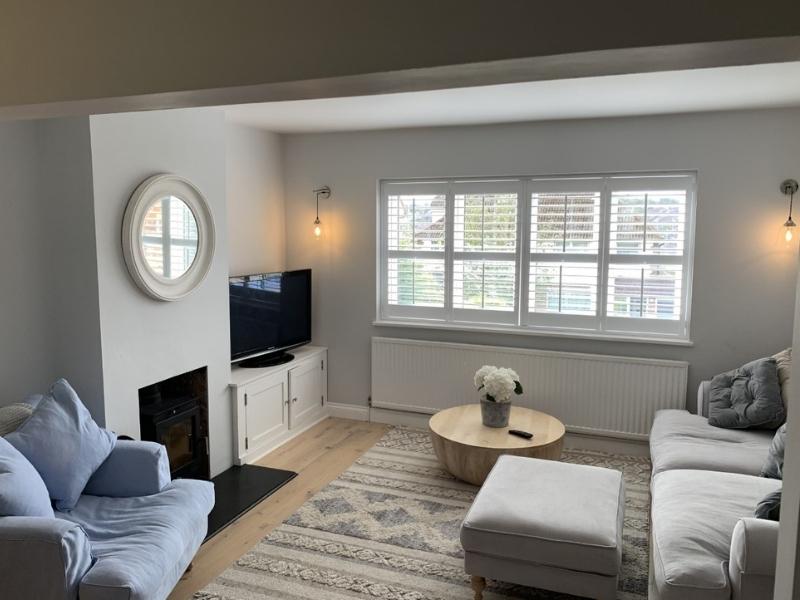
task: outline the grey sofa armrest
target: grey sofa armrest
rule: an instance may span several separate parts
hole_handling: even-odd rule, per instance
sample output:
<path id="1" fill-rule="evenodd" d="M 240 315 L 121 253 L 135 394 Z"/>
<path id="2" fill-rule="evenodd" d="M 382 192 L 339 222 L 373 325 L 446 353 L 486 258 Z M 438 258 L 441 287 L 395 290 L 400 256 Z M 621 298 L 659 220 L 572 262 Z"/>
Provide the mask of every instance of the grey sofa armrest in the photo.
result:
<path id="1" fill-rule="evenodd" d="M 759 600 L 763 598 L 772 598 L 776 565 L 779 522 L 753 518 L 744 518 L 739 520 L 734 529 L 731 542 L 730 557 L 728 568 L 733 600 Z"/>
<path id="2" fill-rule="evenodd" d="M 697 405 L 697 414 L 701 416 L 708 417 L 708 410 L 710 387 L 710 380 L 705 380 L 700 383 L 698 388 Z"/>
<path id="3" fill-rule="evenodd" d="M 92 565 L 92 559 L 89 540 L 83 529 L 78 525 L 62 519 L 37 517 L 0 517 L 0 598 L 35 598 L 39 600 L 72 600 L 76 598 L 81 580 Z"/>
<path id="4" fill-rule="evenodd" d="M 90 479 L 82 493 L 97 496 L 124 497 L 135 497 L 155 494 L 163 490 L 171 481 L 169 462 L 166 449 L 163 445 L 154 442 L 118 440 L 112 452 Z"/>

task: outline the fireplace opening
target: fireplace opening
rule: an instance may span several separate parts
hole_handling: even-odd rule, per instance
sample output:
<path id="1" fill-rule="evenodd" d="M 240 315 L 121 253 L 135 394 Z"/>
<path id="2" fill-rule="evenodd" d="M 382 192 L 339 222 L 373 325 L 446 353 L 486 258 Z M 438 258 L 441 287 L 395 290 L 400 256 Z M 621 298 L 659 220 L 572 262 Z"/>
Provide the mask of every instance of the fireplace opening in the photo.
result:
<path id="1" fill-rule="evenodd" d="M 142 440 L 153 441 L 163 444 L 167 450 L 172 478 L 188 478 L 209 479 L 208 416 L 208 390 L 207 367 L 204 367 L 140 388 L 138 393 L 139 398 L 140 427 Z"/>

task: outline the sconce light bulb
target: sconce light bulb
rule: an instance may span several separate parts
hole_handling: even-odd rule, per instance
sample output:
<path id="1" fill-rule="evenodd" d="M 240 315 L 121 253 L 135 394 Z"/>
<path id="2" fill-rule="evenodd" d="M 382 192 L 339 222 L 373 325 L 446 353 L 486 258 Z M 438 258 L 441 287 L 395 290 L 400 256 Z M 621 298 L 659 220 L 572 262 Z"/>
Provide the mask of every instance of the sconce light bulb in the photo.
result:
<path id="1" fill-rule="evenodd" d="M 794 236 L 794 232 L 796 225 L 790 215 L 789 217 L 783 226 L 785 231 L 784 236 L 785 240 L 787 243 L 792 241 Z"/>
<path id="2" fill-rule="evenodd" d="M 315 237 L 319 238 L 321 235 L 321 230 L 320 221 L 317 219 L 314 224 L 314 233 Z"/>

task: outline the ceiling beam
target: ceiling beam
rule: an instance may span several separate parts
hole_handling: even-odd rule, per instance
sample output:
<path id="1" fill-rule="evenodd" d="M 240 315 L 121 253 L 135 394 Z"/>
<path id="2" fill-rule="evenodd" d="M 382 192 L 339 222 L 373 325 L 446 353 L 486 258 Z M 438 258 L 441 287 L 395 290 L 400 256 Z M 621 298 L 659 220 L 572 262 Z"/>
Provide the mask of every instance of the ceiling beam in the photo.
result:
<path id="1" fill-rule="evenodd" d="M 161 109 L 213 106 L 317 98 L 355 96 L 561 79 L 785 62 L 800 60 L 800 36 L 595 51 L 406 70 L 222 88 L 142 94 L 127 96 L 7 106 L 0 106 L 0 118 L 7 119 L 39 118 Z"/>

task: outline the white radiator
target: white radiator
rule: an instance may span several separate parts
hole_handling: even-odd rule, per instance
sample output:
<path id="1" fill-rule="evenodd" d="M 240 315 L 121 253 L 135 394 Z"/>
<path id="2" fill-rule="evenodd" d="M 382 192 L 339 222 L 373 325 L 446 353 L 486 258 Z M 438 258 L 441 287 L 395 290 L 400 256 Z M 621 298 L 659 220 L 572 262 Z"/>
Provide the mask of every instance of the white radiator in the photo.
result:
<path id="1" fill-rule="evenodd" d="M 551 414 L 563 421 L 569 431 L 635 439 L 646 439 L 656 410 L 668 408 L 685 408 L 688 362 L 586 354 L 372 337 L 372 407 L 432 414 L 439 410 L 461 404 L 477 402 L 478 396 L 472 382 L 474 373 L 481 365 L 488 364 L 513 368 L 519 374 L 524 393 L 513 398 L 514 403 Z"/>

